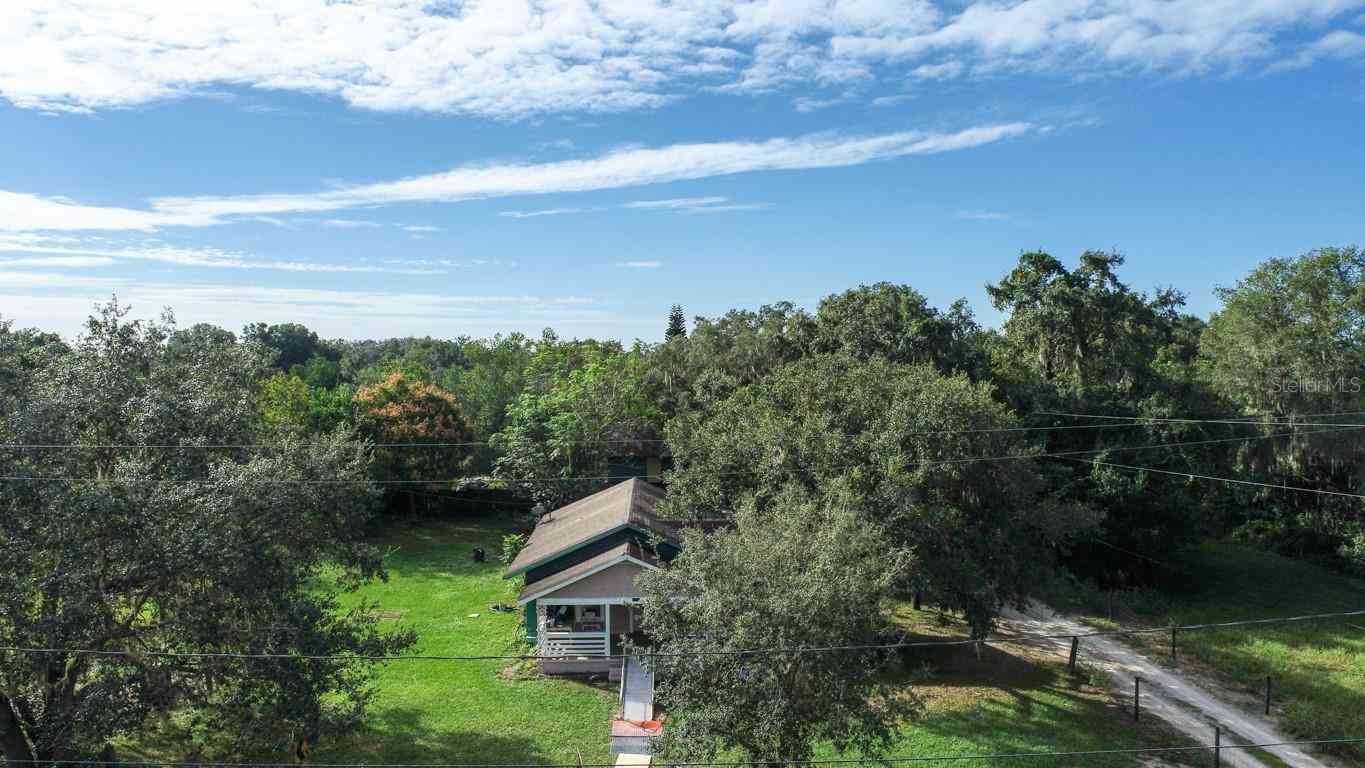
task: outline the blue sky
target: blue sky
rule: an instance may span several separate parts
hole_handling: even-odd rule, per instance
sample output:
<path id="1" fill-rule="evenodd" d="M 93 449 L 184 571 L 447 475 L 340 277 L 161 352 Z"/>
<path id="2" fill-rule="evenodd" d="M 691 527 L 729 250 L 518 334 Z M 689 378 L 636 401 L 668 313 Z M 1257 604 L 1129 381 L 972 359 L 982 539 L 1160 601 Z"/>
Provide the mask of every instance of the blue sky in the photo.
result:
<path id="1" fill-rule="evenodd" d="M 1021 250 L 1042 248 L 1069 262 L 1084 248 L 1115 249 L 1129 257 L 1123 276 L 1139 289 L 1175 284 L 1201 315 L 1216 309 L 1213 287 L 1232 283 L 1262 259 L 1359 241 L 1365 171 L 1365 0 L 1202 0 L 967 2 L 876 0 L 784 2 L 426 2 L 415 0 L 220 2 L 212 13 L 185 15 L 183 3 L 142 0 L 13 0 L 0 10 L 0 317 L 71 333 L 96 300 L 116 293 L 144 316 L 171 305 L 181 323 L 305 322 L 326 336 L 479 335 L 552 326 L 564 335 L 659 339 L 671 303 L 703 316 L 786 299 L 812 308 L 822 296 L 867 281 L 910 283 L 941 307 L 964 295 L 986 323 L 998 322 L 982 287 L 1008 272 Z"/>

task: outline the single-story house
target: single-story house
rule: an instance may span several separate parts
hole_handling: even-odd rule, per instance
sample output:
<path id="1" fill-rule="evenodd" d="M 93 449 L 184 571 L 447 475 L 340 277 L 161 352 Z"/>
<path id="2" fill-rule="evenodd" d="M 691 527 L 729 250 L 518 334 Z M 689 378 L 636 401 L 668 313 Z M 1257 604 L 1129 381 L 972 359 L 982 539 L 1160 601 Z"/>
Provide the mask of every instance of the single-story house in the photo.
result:
<path id="1" fill-rule="evenodd" d="M 647 570 L 656 570 L 679 553 L 677 526 L 656 516 L 655 510 L 664 490 L 638 479 L 631 479 L 542 515 L 522 551 L 509 566 L 504 577 L 525 576 L 525 584 L 516 602 L 525 610 L 526 640 L 537 647 L 537 655 L 557 658 L 541 662 L 546 673 L 612 672 L 609 656 L 621 653 L 622 639 L 637 630 L 642 595 L 634 579 Z"/>

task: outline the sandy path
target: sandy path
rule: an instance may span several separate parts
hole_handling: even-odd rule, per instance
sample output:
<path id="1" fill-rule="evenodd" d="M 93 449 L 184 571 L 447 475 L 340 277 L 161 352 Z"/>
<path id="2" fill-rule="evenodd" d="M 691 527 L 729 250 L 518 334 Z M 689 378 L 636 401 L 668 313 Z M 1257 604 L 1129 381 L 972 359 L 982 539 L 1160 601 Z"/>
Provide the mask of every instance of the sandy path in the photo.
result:
<path id="1" fill-rule="evenodd" d="M 1089 637 L 1081 639 L 1080 662 L 1103 668 L 1120 695 L 1131 700 L 1135 677 L 1141 677 L 1141 711 L 1158 717 L 1201 744 L 1212 744 L 1215 724 L 1223 729 L 1222 743 L 1269 743 L 1290 741 L 1267 719 L 1219 699 L 1209 691 L 1183 677 L 1180 673 L 1163 667 L 1112 637 Z M 1024 633 L 1063 634 L 1084 634 L 1095 630 L 1077 621 L 1059 614 L 1040 604 L 1035 604 L 1026 614 L 1007 609 L 1004 616 L 1012 631 Z M 1292 745 L 1265 749 L 1296 768 L 1331 768 L 1328 764 Z M 1246 750 L 1222 750 L 1222 764 L 1236 768 L 1265 768 L 1265 763 Z M 1069 650 L 1069 639 L 1037 641 L 1052 645 L 1065 657 Z"/>

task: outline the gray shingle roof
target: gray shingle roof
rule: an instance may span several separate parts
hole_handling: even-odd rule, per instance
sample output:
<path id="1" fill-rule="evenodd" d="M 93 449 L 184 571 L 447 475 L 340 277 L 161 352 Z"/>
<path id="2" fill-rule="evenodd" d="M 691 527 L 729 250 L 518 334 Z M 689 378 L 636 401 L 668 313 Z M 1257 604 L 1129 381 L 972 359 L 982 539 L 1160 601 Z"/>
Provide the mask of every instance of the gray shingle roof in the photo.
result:
<path id="1" fill-rule="evenodd" d="M 541 518 L 524 548 L 505 572 L 508 577 L 542 565 L 623 528 L 631 527 L 656 534 L 670 541 L 676 541 L 675 526 L 655 515 L 655 508 L 664 495 L 662 489 L 637 479 L 631 479 L 552 511 Z"/>

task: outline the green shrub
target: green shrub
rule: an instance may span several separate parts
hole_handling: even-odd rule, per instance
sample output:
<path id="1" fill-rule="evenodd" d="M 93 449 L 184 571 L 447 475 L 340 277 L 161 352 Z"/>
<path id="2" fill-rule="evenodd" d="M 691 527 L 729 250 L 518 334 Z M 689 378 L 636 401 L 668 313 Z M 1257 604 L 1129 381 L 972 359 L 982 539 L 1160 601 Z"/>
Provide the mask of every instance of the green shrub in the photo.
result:
<path id="1" fill-rule="evenodd" d="M 517 556 L 527 544 L 528 538 L 526 535 L 518 533 L 511 533 L 504 535 L 502 543 L 501 561 L 505 564 L 509 564 L 514 561 Z"/>

